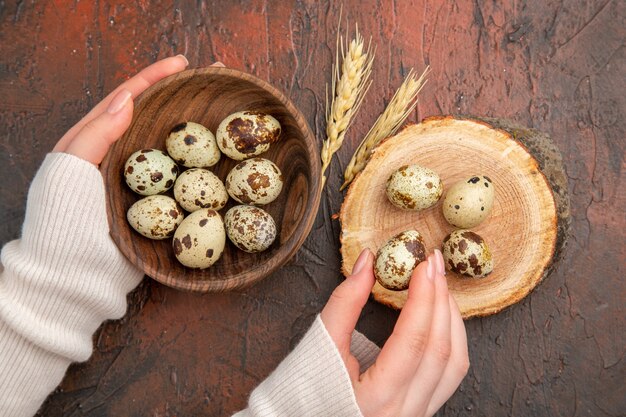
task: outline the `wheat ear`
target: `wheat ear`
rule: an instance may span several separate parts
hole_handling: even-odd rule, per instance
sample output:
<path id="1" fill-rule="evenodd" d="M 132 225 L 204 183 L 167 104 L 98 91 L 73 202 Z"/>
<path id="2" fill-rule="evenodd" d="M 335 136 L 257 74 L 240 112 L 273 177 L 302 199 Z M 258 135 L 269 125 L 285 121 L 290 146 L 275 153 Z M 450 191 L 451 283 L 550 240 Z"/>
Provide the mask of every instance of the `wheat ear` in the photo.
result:
<path id="1" fill-rule="evenodd" d="M 338 36 L 335 63 L 332 80 L 331 93 L 333 97 L 330 107 L 328 105 L 328 94 L 326 106 L 326 139 L 323 143 L 321 151 L 322 168 L 321 172 L 322 176 L 321 186 L 323 187 L 326 181 L 325 172 L 329 165 L 335 152 L 341 148 L 347 130 L 353 117 L 361 105 L 363 98 L 371 83 L 370 78 L 374 54 L 371 48 L 371 39 L 366 47 L 363 38 L 359 32 L 357 25 L 354 39 L 348 43 L 346 38 L 345 45 L 343 37 Z M 339 48 L 341 48 L 341 55 L 342 63 L 339 62 Z"/>
<path id="2" fill-rule="evenodd" d="M 355 152 L 346 169 L 344 175 L 344 181 L 341 190 L 348 186 L 355 177 L 365 166 L 370 157 L 372 150 L 384 139 L 394 134 L 414 109 L 417 103 L 417 97 L 420 91 L 426 83 L 426 76 L 429 70 L 428 66 L 418 78 L 412 68 L 403 82 L 394 95 L 384 111 L 378 118 Z"/>

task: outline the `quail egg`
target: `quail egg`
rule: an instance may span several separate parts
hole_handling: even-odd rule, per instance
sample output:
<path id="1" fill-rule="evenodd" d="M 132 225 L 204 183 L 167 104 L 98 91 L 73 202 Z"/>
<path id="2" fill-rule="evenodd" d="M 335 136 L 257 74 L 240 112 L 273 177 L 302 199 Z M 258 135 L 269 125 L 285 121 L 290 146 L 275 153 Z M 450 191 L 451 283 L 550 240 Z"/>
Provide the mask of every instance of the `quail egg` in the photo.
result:
<path id="1" fill-rule="evenodd" d="M 174 197 L 186 211 L 192 212 L 202 208 L 210 208 L 215 210 L 219 210 L 225 206 L 228 200 L 228 194 L 221 180 L 214 174 L 210 171 L 200 168 L 193 168 L 183 172 L 178 178 L 174 186 Z"/>
<path id="2" fill-rule="evenodd" d="M 224 217 L 224 221 L 227 235 L 232 242 L 240 249 L 246 252 L 252 253 L 266 250 L 274 241 L 277 233 L 275 223 L 270 214 L 260 208 L 247 205 L 238 205 L 229 209 Z"/>
<path id="3" fill-rule="evenodd" d="M 455 183 L 447 192 L 443 202 L 443 214 L 447 221 L 453 226 L 464 229 L 468 229 L 476 226 L 485 220 L 488 216 L 493 206 L 495 190 L 492 181 L 488 176 L 473 176 L 462 181 Z"/>
<path id="4" fill-rule="evenodd" d="M 217 143 L 221 151 L 230 158 L 240 161 L 260 154 L 267 151 L 271 144 L 278 141 L 281 131 L 280 123 L 272 116 L 260 112 L 250 111 L 240 111 L 227 116 L 220 124 L 216 132 Z"/>
<path id="5" fill-rule="evenodd" d="M 215 165 L 219 160 L 221 155 L 214 136 L 207 128 L 200 124 L 192 122 L 186 122 L 174 126 L 166 139 L 166 146 L 168 154 L 179 164 L 189 168 L 200 167 L 209 167 Z"/>
<path id="6" fill-rule="evenodd" d="M 447 269 L 460 274 L 471 277 L 483 277 L 491 273 L 493 269 L 493 257 L 486 243 L 482 237 L 475 233 L 469 230 L 456 230 L 448 235 L 443 242 L 443 248 L 442 252 Z"/>
<path id="7" fill-rule="evenodd" d="M 386 191 L 389 201 L 396 206 L 402 209 L 419 211 L 427 208 L 437 203 L 443 192 L 443 188 L 441 180 L 435 172 L 427 168 L 417 165 L 406 165 L 401 167 L 388 178 L 386 185 Z"/>
<path id="8" fill-rule="evenodd" d="M 134 203 L 127 212 L 127 219 L 132 228 L 145 237 L 152 239 L 159 240 L 171 237 L 176 229 L 184 219 L 184 213 L 182 209 L 175 200 L 170 197 L 162 195 L 153 195 L 141 199 Z"/>
<path id="9" fill-rule="evenodd" d="M 167 154 L 160 150 L 154 149 L 142 149 L 132 154 L 125 163 L 124 174 L 127 185 L 135 192 L 141 195 L 153 195 L 165 192 L 173 186 L 179 171 L 177 165 Z"/>
<path id="10" fill-rule="evenodd" d="M 398 291 L 407 289 L 409 285 L 410 279 L 413 271 L 418 264 L 426 259 L 426 252 L 423 240 L 419 232 L 415 230 L 409 230 L 400 233 L 394 236 L 379 249 L 376 256 L 374 267 L 374 273 L 377 281 L 384 287 L 390 290 Z"/>
<path id="11" fill-rule="evenodd" d="M 220 215 L 215 210 L 204 208 L 195 211 L 186 217 L 176 230 L 174 235 L 173 244 L 174 253 L 178 261 L 185 266 L 192 268 L 205 269 L 214 264 L 220 257 L 224 251 L 226 237 L 223 222 Z"/>
<path id="12" fill-rule="evenodd" d="M 260 205 L 268 204 L 276 199 L 282 190 L 283 184 L 283 177 L 279 168 L 272 162 L 266 159 L 260 158 L 254 158 L 239 163 L 231 170 L 226 179 L 226 189 L 229 195 L 238 202 L 243 204 Z"/>

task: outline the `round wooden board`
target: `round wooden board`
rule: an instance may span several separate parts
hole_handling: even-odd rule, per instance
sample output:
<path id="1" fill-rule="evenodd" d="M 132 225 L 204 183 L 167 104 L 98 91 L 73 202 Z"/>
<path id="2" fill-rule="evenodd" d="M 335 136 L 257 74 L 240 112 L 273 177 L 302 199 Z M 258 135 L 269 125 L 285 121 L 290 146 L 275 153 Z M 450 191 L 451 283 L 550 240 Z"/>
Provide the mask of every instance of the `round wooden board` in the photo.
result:
<path id="1" fill-rule="evenodd" d="M 492 250 L 495 262 L 494 272 L 484 279 L 468 279 L 451 272 L 447 274 L 449 287 L 458 304 L 464 318 L 493 314 L 522 299 L 541 281 L 551 264 L 557 248 L 561 250 L 565 242 L 564 234 L 567 228 L 569 216 L 569 201 L 561 195 L 555 200 L 552 186 L 540 168 L 539 163 L 515 135 L 479 120 L 449 117 L 429 118 L 418 125 L 410 125 L 395 136 L 385 140 L 376 149 L 367 165 L 350 186 L 341 209 L 343 273 L 347 276 L 359 254 L 366 247 L 374 252 L 392 236 L 401 231 L 414 228 L 422 234 L 429 252 L 440 247 L 445 236 L 456 228 L 447 223 L 442 214 L 442 199 L 434 206 L 422 212 L 402 211 L 388 201 L 385 192 L 386 180 L 393 171 L 406 164 L 418 164 L 432 169 L 440 175 L 444 185 L 444 193 L 453 183 L 476 174 L 486 175 L 493 179 L 496 193 L 493 209 L 486 221 L 472 229 L 484 238 Z M 408 291 L 391 292 L 376 283 L 372 293 L 376 300 L 393 308 L 403 308 Z M 560 156 L 547 164 L 552 167 L 554 161 L 562 171 Z M 562 183 L 566 177 L 558 172 L 556 182 Z M 549 138 L 544 137 L 551 151 L 555 149 Z M 560 185 L 559 193 L 566 193 L 567 186 Z M 559 229 L 561 218 L 565 224 Z"/>

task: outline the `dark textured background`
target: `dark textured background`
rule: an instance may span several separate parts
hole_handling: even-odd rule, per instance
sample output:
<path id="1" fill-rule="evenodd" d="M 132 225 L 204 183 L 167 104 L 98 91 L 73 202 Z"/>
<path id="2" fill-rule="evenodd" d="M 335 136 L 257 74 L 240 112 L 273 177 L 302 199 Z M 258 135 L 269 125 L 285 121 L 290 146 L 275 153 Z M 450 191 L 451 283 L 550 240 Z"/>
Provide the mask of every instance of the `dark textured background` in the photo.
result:
<path id="1" fill-rule="evenodd" d="M 105 324 L 95 338 L 95 352 L 89 362 L 72 366 L 60 388 L 41 409 L 45 416 L 158 416 L 223 415 L 244 407 L 249 391 L 270 373 L 303 334 L 340 279 L 338 244 L 339 224 L 330 217 L 341 205 L 340 174 L 358 142 L 410 68 L 433 67 L 413 120 L 430 115 L 462 113 L 509 118 L 551 134 L 564 155 L 572 202 L 573 232 L 563 265 L 525 300 L 495 316 L 467 321 L 472 366 L 466 379 L 439 415 L 453 416 L 619 416 L 626 412 L 625 312 L 625 227 L 624 145 L 626 1 L 503 1 L 392 1 L 362 2 L 345 0 L 344 11 L 378 47 L 372 88 L 331 172 L 313 232 L 291 264 L 258 285 L 243 292 L 215 295 L 181 293 L 147 280 L 131 295 L 129 312 L 123 320 Z M 60 136 L 92 106 L 130 74 L 161 57 L 184 52 L 193 66 L 205 66 L 219 59 L 228 66 L 254 73 L 284 91 L 304 113 L 320 141 L 323 134 L 324 92 L 330 75 L 339 5 L 309 1 L 165 2 L 142 0 L 133 5 L 107 1 L 0 1 L 0 243 L 19 237 L 29 182 L 44 156 Z M 398 314 L 370 301 L 358 327 L 381 345 L 388 335 Z"/>

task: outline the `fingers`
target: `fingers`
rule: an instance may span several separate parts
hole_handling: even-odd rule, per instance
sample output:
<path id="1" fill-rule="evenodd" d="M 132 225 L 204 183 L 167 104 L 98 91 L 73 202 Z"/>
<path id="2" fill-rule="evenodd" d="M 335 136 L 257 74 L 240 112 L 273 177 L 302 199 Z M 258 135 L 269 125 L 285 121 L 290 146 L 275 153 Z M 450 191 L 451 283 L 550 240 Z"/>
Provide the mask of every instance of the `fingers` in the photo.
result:
<path id="1" fill-rule="evenodd" d="M 101 163 L 112 143 L 116 141 L 126 130 L 129 126 L 132 119 L 133 109 L 132 93 L 129 90 L 123 89 L 114 96 L 106 110 L 97 117 L 84 124 L 65 150 L 65 152 L 76 156 L 97 165 Z"/>
<path id="2" fill-rule="evenodd" d="M 456 389 L 467 370 L 467 342 L 462 319 L 457 307 L 449 293 L 445 276 L 444 262 L 440 251 L 436 250 L 434 254 L 430 256 L 415 269 L 410 283 L 408 297 L 392 334 L 387 341 L 374 365 L 364 373 L 355 385 L 355 396 L 364 415 L 396 415 L 400 416 L 431 415 L 449 398 Z"/>
<path id="3" fill-rule="evenodd" d="M 366 373 L 366 377 L 377 381 L 380 386 L 384 386 L 391 393 L 406 392 L 422 358 L 427 345 L 435 306 L 435 264 L 432 254 L 426 261 L 419 264 L 413 273 L 409 287 L 408 297 L 392 333 L 382 349 L 376 362 Z"/>
<path id="4" fill-rule="evenodd" d="M 451 357 L 451 314 L 448 289 L 443 269 L 438 269 L 435 279 L 435 302 L 433 318 L 430 330 L 428 342 L 418 368 L 409 386 L 409 393 L 406 398 L 403 415 L 415 415 L 416 411 L 426 409 L 435 390 L 439 383 Z M 443 266 L 443 260 L 438 263 L 438 267 Z M 435 257 L 439 258 L 441 253 L 436 253 Z"/>
<path id="5" fill-rule="evenodd" d="M 355 264 L 351 275 L 333 291 L 329 300 L 321 313 L 321 318 L 328 332 L 340 351 L 340 352 L 349 351 L 351 336 L 363 308 L 369 297 L 369 295 L 374 284 L 373 263 L 374 256 L 369 249 L 365 249 L 361 253 Z"/>
<path id="6" fill-rule="evenodd" d="M 54 148 L 55 152 L 65 152 L 72 141 L 85 125 L 104 113 L 111 102 L 122 90 L 126 90 L 130 91 L 133 98 L 135 98 L 149 87 L 158 81 L 168 76 L 181 71 L 187 67 L 188 63 L 187 59 L 182 55 L 166 58 L 155 63 L 145 68 L 136 75 L 122 84 L 117 88 L 98 104 L 81 120 L 64 135 Z"/>
<path id="7" fill-rule="evenodd" d="M 469 366 L 468 346 L 465 327 L 458 306 L 450 294 L 449 299 L 451 314 L 451 356 L 446 367 L 439 383 L 433 394 L 428 406 L 426 415 L 430 416 L 434 415 L 437 411 L 454 393 L 467 373 Z"/>

